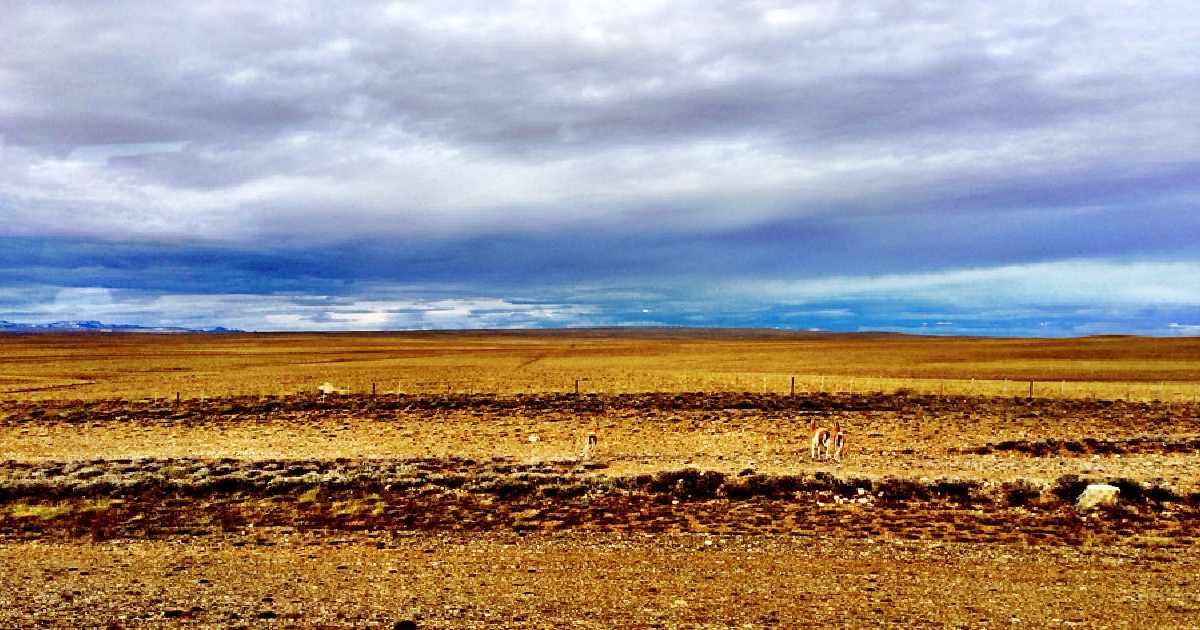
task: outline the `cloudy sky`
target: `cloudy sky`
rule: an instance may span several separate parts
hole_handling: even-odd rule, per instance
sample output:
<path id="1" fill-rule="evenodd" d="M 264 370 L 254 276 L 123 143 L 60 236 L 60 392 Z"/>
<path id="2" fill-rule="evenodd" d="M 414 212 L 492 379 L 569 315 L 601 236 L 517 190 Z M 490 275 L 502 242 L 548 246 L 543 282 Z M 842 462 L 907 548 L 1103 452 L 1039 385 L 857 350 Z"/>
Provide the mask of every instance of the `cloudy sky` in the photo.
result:
<path id="1" fill-rule="evenodd" d="M 474 2 L 55 2 L 8 0 L 0 30 L 0 319 L 28 322 L 80 319 L 158 325 L 224 325 L 256 330 L 529 327 L 662 324 L 1055 336 L 1103 333 L 1200 334 L 1200 8 L 1193 0 L 1053 2 Z"/>

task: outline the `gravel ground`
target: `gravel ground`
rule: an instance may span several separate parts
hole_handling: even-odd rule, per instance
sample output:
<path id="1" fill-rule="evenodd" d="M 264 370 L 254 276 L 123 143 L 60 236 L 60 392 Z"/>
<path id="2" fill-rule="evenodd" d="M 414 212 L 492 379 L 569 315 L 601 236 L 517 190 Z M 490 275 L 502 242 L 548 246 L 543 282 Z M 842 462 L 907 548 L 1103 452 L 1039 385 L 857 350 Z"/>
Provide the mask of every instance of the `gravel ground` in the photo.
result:
<path id="1" fill-rule="evenodd" d="M 373 627 L 498 628 L 989 627 L 1200 627 L 1199 407 L 1187 404 L 890 396 L 784 396 L 725 394 L 604 397 L 351 397 L 185 401 L 0 402 L 0 627 Z M 1055 490 L 1067 474 L 1125 484 L 1120 505 L 1083 518 Z M 812 417 L 850 430 L 851 450 L 842 464 L 808 461 L 805 424 Z M 591 430 L 601 438 L 590 466 L 576 466 L 579 440 Z M 1040 488 L 1031 500 L 1014 491 L 1027 482 Z"/>
<path id="2" fill-rule="evenodd" d="M 820 626 L 989 627 L 1200 627 L 1200 552 L 1195 548 L 1168 551 L 1106 546 L 1102 548 L 817 539 L 770 535 L 754 536 L 488 533 L 472 535 L 375 533 L 329 535 L 268 530 L 246 535 L 159 541 L 114 540 L 103 543 L 12 542 L 0 544 L 0 625 L 7 627 L 155 627 L 185 625 L 212 627 L 389 627 L 408 619 L 423 628 L 743 628 Z"/>
<path id="3" fill-rule="evenodd" d="M 999 481 L 1027 480 L 1050 482 L 1065 474 L 1124 477 L 1170 485 L 1181 492 L 1200 491 L 1200 405 L 1008 399 L 871 396 L 807 397 L 690 394 L 576 398 L 565 396 L 529 397 L 521 400 L 463 396 L 436 398 L 406 397 L 209 401 L 114 402 L 0 403 L 0 459 L 23 461 L 160 458 L 321 459 L 473 458 L 510 457 L 525 463 L 577 457 L 584 435 L 596 431 L 600 441 L 595 453 L 613 475 L 638 474 L 689 467 L 735 473 L 747 467 L 772 475 L 828 471 L 841 476 L 951 477 Z M 849 435 L 849 447 L 843 464 L 809 461 L 806 423 L 814 417 L 827 426 L 839 420 Z M 1022 449 L 976 453 L 1015 440 Z M 1053 451 L 1033 449 L 1047 439 L 1058 441 Z"/>

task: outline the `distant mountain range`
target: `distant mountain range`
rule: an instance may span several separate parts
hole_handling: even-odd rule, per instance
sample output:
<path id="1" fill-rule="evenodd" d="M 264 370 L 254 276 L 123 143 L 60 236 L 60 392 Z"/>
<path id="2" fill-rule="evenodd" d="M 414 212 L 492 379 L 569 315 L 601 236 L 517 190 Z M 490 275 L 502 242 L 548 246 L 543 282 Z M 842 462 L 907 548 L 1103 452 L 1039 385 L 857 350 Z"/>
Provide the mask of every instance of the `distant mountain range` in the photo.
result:
<path id="1" fill-rule="evenodd" d="M 157 327 L 128 324 L 110 324 L 92 320 L 59 321 L 42 324 L 32 324 L 12 322 L 0 319 L 0 332 L 31 333 L 78 332 L 140 332 L 163 333 L 221 333 L 242 332 L 241 330 L 222 327 L 195 328 L 177 327 Z"/>

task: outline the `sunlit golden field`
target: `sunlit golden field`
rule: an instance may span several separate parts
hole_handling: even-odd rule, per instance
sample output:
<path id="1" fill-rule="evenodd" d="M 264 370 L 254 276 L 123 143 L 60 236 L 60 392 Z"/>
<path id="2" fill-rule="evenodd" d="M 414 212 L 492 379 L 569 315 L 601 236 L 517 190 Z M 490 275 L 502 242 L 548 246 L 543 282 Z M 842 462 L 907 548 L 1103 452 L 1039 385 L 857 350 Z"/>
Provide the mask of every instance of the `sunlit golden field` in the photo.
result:
<path id="1" fill-rule="evenodd" d="M 1200 615 L 1200 403 L 1200 340 L 1110 337 L 1067 340 L 966 339 L 670 330 L 471 333 L 0 336 L 0 627 L 155 627 L 188 623 L 204 627 L 453 628 L 761 628 L 817 626 L 970 627 L 974 626 L 1195 627 Z M 844 430 L 849 442 L 842 462 L 813 456 L 808 423 Z M 1083 511 L 1076 500 L 1093 483 L 1116 484 L 1117 504 Z M 581 450 L 588 433 L 598 437 L 593 450 Z M 324 382 L 347 392 L 320 394 Z"/>
<path id="2" fill-rule="evenodd" d="M 764 331 L 715 333 L 703 331 L 669 330 L 665 331 L 610 331 L 348 334 L 127 335 L 46 335 L 0 336 L 0 396 L 20 399 L 185 397 L 282 394 L 313 390 L 324 381 L 355 392 L 456 393 L 504 394 L 575 391 L 605 393 L 633 392 L 736 391 L 783 393 L 796 392 L 850 392 L 910 390 L 920 393 L 1026 396 L 1032 379 L 1036 397 L 1190 401 L 1200 395 L 1200 338 L 1101 337 L 1060 340 L 947 338 L 886 335 L 806 335 Z"/>

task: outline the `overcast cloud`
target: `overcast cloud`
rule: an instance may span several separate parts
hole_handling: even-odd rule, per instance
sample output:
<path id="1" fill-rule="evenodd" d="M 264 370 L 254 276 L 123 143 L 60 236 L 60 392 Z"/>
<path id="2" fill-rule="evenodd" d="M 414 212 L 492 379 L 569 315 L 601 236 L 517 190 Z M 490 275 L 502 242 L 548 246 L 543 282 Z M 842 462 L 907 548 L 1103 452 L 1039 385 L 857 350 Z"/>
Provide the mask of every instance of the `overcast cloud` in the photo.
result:
<path id="1" fill-rule="evenodd" d="M 1121 332 L 1194 335 L 1200 323 L 1200 53 L 1200 10 L 1194 2 L 637 2 L 626 7 L 610 2 L 17 2 L 5 4 L 0 59 L 0 320 L 92 319 L 147 324 L 225 325 L 253 329 L 365 329 L 660 324 L 1057 335 Z"/>

